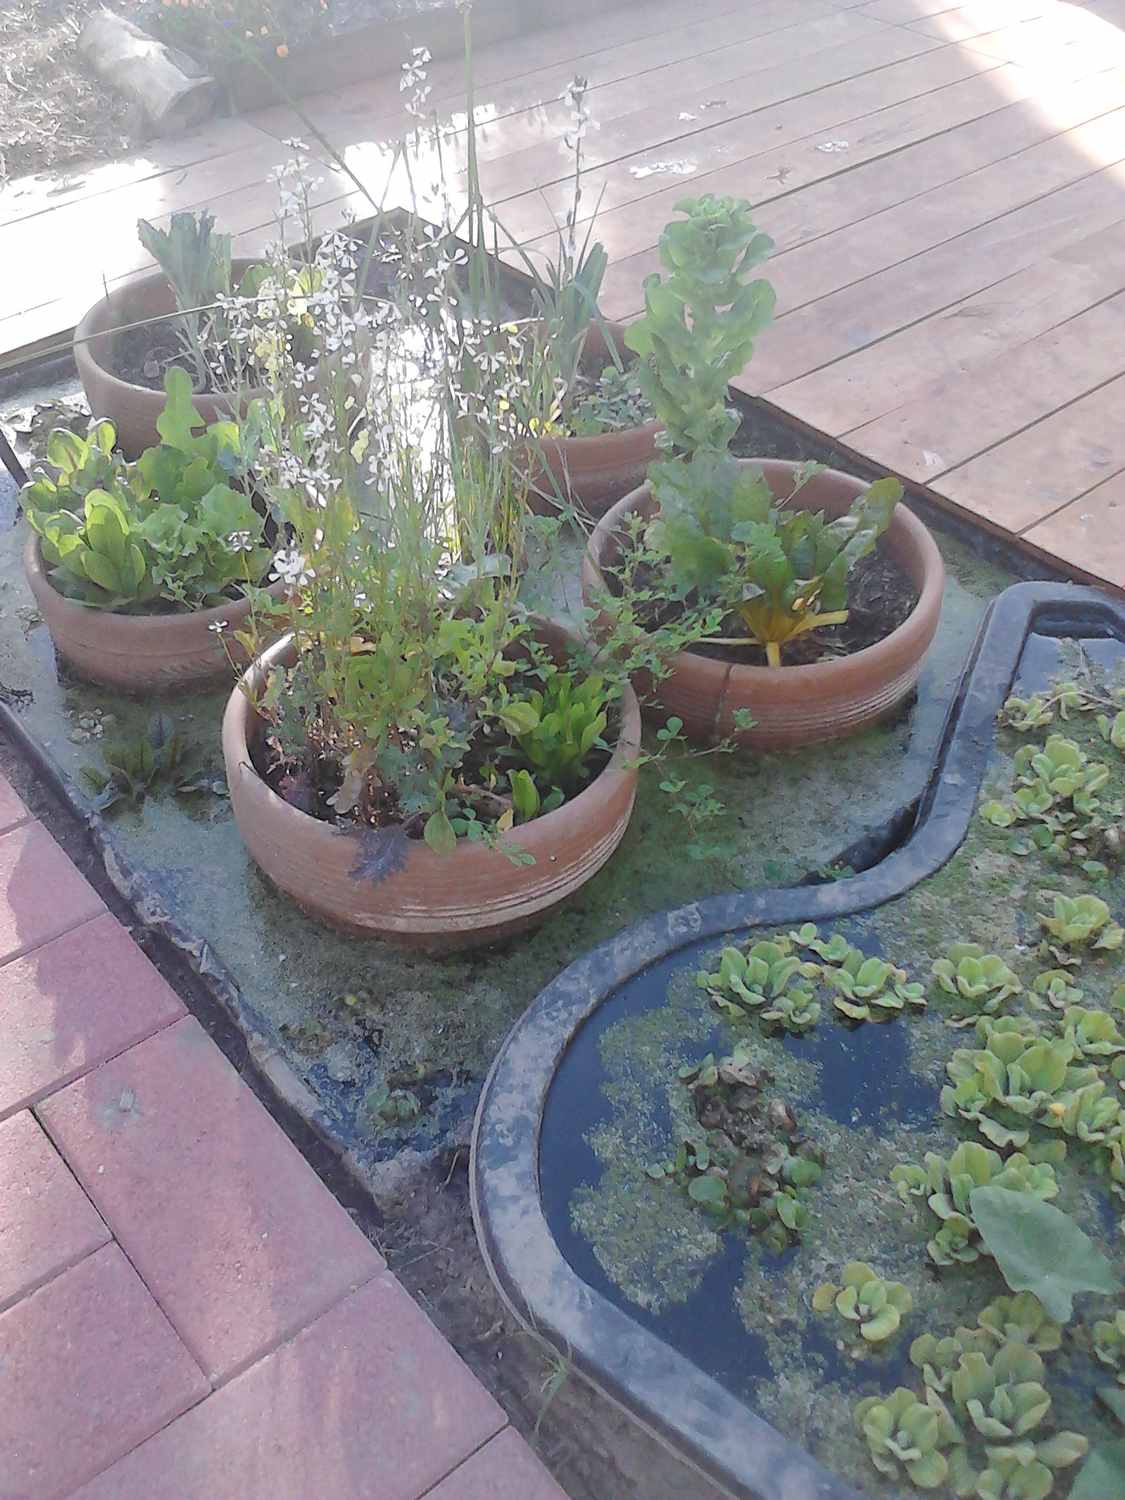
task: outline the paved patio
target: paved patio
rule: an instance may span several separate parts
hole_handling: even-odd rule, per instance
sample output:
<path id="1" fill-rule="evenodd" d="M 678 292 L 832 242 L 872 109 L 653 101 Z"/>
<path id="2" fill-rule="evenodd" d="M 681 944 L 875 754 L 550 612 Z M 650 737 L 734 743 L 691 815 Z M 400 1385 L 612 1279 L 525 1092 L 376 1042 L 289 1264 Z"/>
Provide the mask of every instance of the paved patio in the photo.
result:
<path id="1" fill-rule="evenodd" d="M 660 228 L 682 194 L 710 191 L 747 195 L 779 248 L 770 268 L 781 312 L 739 386 L 849 449 L 926 487 L 931 496 L 1085 575 L 1125 588 L 1125 356 L 1125 0 L 980 0 L 952 8 L 946 0 L 640 0 L 635 4 L 480 51 L 476 64 L 483 186 L 513 236 L 534 250 L 547 247 L 568 196 L 562 89 L 576 72 L 589 77 L 596 129 L 588 135 L 584 212 L 600 207 L 598 230 L 611 255 L 604 310 L 622 318 L 637 312 Z M 207 204 L 248 255 L 274 235 L 275 188 L 264 179 L 302 123 L 279 107 L 152 146 L 128 160 L 10 183 L 0 191 L 0 257 L 19 271 L 0 285 L 0 366 L 19 351 L 58 343 L 102 289 L 146 268 L 134 221 Z M 394 73 L 304 105 L 376 197 L 404 198 L 386 143 L 409 124 Z M 431 105 L 461 133 L 449 145 L 454 184 L 465 154 L 460 63 L 433 65 Z M 327 164 L 316 199 L 322 227 L 372 210 L 345 174 Z"/>
<path id="2" fill-rule="evenodd" d="M 459 1500 L 567 1500 L 483 1388 L 391 1274 L 382 1259 L 53 839 L 0 776 L 0 1500 Z"/>

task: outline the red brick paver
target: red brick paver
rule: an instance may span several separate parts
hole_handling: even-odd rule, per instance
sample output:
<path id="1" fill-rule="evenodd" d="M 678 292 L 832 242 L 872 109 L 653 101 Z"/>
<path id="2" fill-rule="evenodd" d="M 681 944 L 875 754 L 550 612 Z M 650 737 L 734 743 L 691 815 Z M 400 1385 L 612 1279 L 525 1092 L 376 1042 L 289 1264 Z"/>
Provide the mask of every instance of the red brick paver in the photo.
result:
<path id="1" fill-rule="evenodd" d="M 518 1434 L 509 1429 L 496 1437 L 433 1490 L 425 1500 L 568 1500 L 564 1492 L 546 1472 L 528 1446 Z"/>
<path id="2" fill-rule="evenodd" d="M 0 1116 L 28 1105 L 185 1014 L 180 1000 L 114 917 L 106 914 L 0 968 Z"/>
<path id="3" fill-rule="evenodd" d="M 212 1381 L 224 1381 L 375 1274 L 385 1264 L 193 1018 L 187 1016 L 49 1098 L 41 1107 L 41 1118 L 125 1250 Z"/>
<path id="4" fill-rule="evenodd" d="M 74 1500 L 248 1500 L 415 1500 L 503 1426 L 505 1416 L 448 1347 L 395 1279 L 382 1275 L 80 1491 Z M 533 1492 L 518 1500 L 539 1500 Z"/>
<path id="5" fill-rule="evenodd" d="M 0 1500 L 424 1500 L 566 1500 L 499 1409 L 390 1273 L 381 1258 L 47 832 L 26 814 L 0 777 L 0 1309 Z"/>
<path id="6" fill-rule="evenodd" d="M 108 1229 L 33 1117 L 23 1111 L 0 1124 L 0 1311 L 98 1248 L 109 1239 Z"/>
<path id="7" fill-rule="evenodd" d="M 19 797 L 4 776 L 0 773 L 0 833 L 4 832 L 18 824 L 29 820 L 30 814 Z"/>
<path id="8" fill-rule="evenodd" d="M 0 835 L 0 962 L 39 946 L 105 910 L 102 901 L 42 826 L 32 821 Z"/>
<path id="9" fill-rule="evenodd" d="M 17 1500 L 56 1500 L 155 1432 L 207 1393 L 207 1382 L 119 1248 L 109 1244 L 0 1315 L 0 1493 Z"/>

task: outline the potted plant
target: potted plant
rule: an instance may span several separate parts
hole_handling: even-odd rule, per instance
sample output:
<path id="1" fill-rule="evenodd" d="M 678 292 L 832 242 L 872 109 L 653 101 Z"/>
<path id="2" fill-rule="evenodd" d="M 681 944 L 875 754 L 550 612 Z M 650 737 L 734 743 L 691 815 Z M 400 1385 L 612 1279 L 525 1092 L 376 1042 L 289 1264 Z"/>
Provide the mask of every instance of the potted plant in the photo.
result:
<path id="1" fill-rule="evenodd" d="M 353 933 L 441 951 L 486 942 L 529 926 L 586 882 L 609 858 L 626 830 L 635 794 L 640 719 L 635 697 L 618 672 L 601 670 L 569 632 L 527 615 L 518 600 L 519 486 L 510 444 L 481 429 L 487 407 L 474 408 L 471 426 L 450 393 L 450 369 L 435 372 L 429 384 L 401 374 L 392 324 L 413 314 L 407 298 L 391 300 L 361 319 L 344 278 L 325 287 L 316 323 L 333 345 L 320 351 L 310 381 L 292 364 L 279 370 L 278 394 L 265 409 L 259 483 L 292 530 L 292 553 L 283 569 L 293 591 L 265 623 L 289 627 L 284 638 L 256 659 L 230 699 L 223 723 L 223 748 L 234 816 L 251 855 L 270 880 L 316 917 Z M 440 357 L 461 372 L 470 353 L 463 329 Z M 316 252 L 344 265 L 356 247 L 325 242 Z M 241 640 L 250 651 L 258 645 L 258 616 L 253 610 Z"/>
<path id="2" fill-rule="evenodd" d="M 47 444 L 48 471 L 42 471 L 22 490 L 21 501 L 31 529 L 25 553 L 25 569 L 38 607 L 60 656 L 81 676 L 117 689 L 138 693 L 201 686 L 222 678 L 229 670 L 223 632 L 237 629 L 247 616 L 271 563 L 267 520 L 243 489 L 255 448 L 253 413 L 243 428 L 231 421 L 206 427 L 192 401 L 190 378 L 175 366 L 165 374 L 166 401 L 157 423 L 160 442 L 131 463 L 115 452 L 113 423 L 96 421 L 85 439 L 63 429 L 52 433 Z"/>
<path id="3" fill-rule="evenodd" d="M 210 424 L 244 411 L 249 401 L 264 395 L 264 383 L 252 357 L 236 362 L 237 346 L 230 341 L 224 297 L 257 295 L 269 270 L 261 262 L 231 258 L 231 235 L 215 233 L 212 214 L 173 213 L 167 232 L 140 220 L 138 237 L 161 269 L 108 293 L 91 307 L 76 328 L 73 347 L 75 362 L 92 414 L 113 422 L 118 446 L 130 460 L 160 443 L 157 422 L 164 404 L 164 374 L 174 364 L 189 371 L 200 416 Z"/>
<path id="4" fill-rule="evenodd" d="M 665 425 L 672 456 L 650 467 L 648 483 L 610 509 L 592 534 L 583 567 L 584 600 L 599 613 L 602 633 L 624 614 L 644 630 L 673 620 L 694 638 L 655 687 L 654 706 L 682 718 L 688 736 L 706 742 L 731 738 L 754 748 L 778 748 L 850 734 L 891 713 L 913 687 L 937 625 L 945 580 L 940 553 L 924 525 L 898 502 L 903 490 L 893 478 L 869 484 L 834 470 L 779 461 L 737 460 L 728 451 L 739 420 L 726 406 L 727 383 L 749 360 L 755 339 L 773 315 L 773 289 L 749 275 L 773 246 L 755 227 L 746 201 L 709 197 L 682 200 L 660 240 L 664 271 L 645 280 L 645 313 L 625 334 L 639 358 L 638 384 Z"/>

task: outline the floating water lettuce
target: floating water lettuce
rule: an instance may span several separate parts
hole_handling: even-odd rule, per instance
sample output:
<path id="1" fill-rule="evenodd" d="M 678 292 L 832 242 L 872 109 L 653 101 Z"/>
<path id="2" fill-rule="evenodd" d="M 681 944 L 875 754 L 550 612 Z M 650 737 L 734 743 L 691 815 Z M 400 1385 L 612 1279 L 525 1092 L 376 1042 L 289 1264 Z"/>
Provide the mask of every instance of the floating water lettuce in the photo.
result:
<path id="1" fill-rule="evenodd" d="M 911 1311 L 913 1303 L 911 1294 L 904 1284 L 896 1281 L 884 1281 L 872 1267 L 865 1262 L 853 1261 L 845 1265 L 841 1274 L 842 1284 L 824 1283 L 817 1288 L 811 1301 L 814 1311 L 824 1314 L 834 1307 L 840 1316 L 857 1324 L 859 1333 L 868 1343 L 877 1344 L 891 1337 L 900 1327 L 901 1319 Z"/>

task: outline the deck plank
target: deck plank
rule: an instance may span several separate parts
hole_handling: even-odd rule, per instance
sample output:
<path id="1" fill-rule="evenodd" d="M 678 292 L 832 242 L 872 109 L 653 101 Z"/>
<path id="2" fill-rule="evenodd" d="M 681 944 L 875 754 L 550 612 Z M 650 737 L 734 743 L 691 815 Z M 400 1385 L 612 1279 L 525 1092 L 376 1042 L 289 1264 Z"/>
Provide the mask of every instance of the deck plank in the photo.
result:
<path id="1" fill-rule="evenodd" d="M 982 512 L 1009 531 L 1021 533 L 1048 519 L 1075 499 L 1125 469 L 1125 427 L 1119 417 L 1125 406 L 1125 377 L 1121 375 L 941 477 L 941 492 L 968 510 Z"/>

